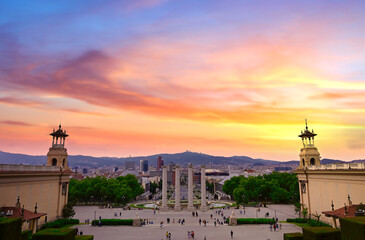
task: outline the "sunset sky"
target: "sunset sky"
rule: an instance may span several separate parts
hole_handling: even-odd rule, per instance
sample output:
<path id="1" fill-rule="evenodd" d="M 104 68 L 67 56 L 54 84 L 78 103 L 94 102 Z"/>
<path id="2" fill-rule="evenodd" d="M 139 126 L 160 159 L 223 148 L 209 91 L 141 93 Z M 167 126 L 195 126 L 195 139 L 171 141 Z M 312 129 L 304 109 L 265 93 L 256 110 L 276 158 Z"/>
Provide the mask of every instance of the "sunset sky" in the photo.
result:
<path id="1" fill-rule="evenodd" d="M 0 4 L 0 151 L 45 155 L 51 144 L 49 133 L 61 123 L 70 136 L 66 141 L 69 154 L 119 157 L 181 152 L 187 150 L 225 156 L 239 155 L 283 161 L 298 159 L 301 143 L 298 135 L 305 126 L 304 119 L 308 118 L 309 128 L 317 132 L 316 144 L 323 158 L 350 160 L 365 159 L 365 1 L 270 1 L 244 1 L 194 0 L 190 1 L 138 0 L 31 1 L 3 0 Z"/>

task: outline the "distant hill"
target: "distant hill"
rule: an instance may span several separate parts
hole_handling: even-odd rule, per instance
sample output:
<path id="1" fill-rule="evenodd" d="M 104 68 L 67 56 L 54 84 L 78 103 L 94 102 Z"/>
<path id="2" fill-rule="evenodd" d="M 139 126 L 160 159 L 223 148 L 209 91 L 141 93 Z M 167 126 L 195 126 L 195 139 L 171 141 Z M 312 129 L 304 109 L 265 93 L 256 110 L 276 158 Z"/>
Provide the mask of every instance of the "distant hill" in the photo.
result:
<path id="1" fill-rule="evenodd" d="M 138 164 L 141 159 L 149 160 L 149 165 L 156 166 L 156 160 L 158 156 L 161 156 L 166 164 L 173 163 L 181 165 L 186 165 L 190 163 L 195 165 L 199 164 L 203 164 L 207 165 L 211 163 L 214 164 L 237 165 L 242 165 L 244 164 L 252 166 L 276 165 L 293 164 L 299 164 L 299 161 L 291 161 L 283 162 L 271 160 L 259 159 L 255 159 L 245 156 L 236 156 L 228 157 L 207 155 L 207 154 L 186 151 L 186 152 L 171 154 L 159 154 L 147 156 L 129 157 L 125 158 L 107 157 L 96 157 L 80 155 L 70 155 L 68 159 L 69 165 L 72 167 L 91 167 L 114 166 L 120 166 L 124 165 L 125 161 L 133 161 Z M 0 164 L 15 164 L 38 165 L 46 164 L 46 156 L 44 155 L 35 156 L 23 154 L 9 153 L 0 151 Z M 326 159 L 321 159 L 322 164 L 339 163 L 345 162 L 340 160 Z M 363 162 L 364 160 L 355 160 L 352 162 Z"/>

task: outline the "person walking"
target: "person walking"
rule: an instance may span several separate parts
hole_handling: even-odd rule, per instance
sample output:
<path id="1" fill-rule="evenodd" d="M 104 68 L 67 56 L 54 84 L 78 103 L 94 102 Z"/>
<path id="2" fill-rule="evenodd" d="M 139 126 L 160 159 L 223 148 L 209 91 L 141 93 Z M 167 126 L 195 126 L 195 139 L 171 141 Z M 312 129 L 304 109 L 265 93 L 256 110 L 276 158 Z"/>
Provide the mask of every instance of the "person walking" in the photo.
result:
<path id="1" fill-rule="evenodd" d="M 169 236 L 169 232 L 167 231 L 166 231 L 166 238 L 167 240 Z"/>
<path id="2" fill-rule="evenodd" d="M 192 239 L 194 239 L 195 235 L 194 231 L 191 232 Z"/>
<path id="3" fill-rule="evenodd" d="M 231 239 L 233 239 L 233 231 L 231 229 L 230 236 L 231 234 Z"/>

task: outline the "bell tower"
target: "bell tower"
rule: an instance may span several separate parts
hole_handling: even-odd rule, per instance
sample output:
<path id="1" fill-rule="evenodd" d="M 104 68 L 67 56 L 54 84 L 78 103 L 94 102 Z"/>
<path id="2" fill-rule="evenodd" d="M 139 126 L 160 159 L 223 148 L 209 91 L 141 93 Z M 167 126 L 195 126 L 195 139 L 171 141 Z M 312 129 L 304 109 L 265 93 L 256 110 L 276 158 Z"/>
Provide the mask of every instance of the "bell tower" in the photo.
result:
<path id="1" fill-rule="evenodd" d="M 52 146 L 49 150 L 48 154 L 47 155 L 47 166 L 59 166 L 63 169 L 69 170 L 67 159 L 68 155 L 67 153 L 67 149 L 65 147 L 65 140 L 69 135 L 66 134 L 66 130 L 61 129 L 61 123 L 58 130 L 53 129 L 53 131 L 50 135 L 53 137 Z"/>
<path id="2" fill-rule="evenodd" d="M 317 148 L 314 144 L 314 138 L 317 134 L 316 135 L 312 129 L 312 132 L 308 130 L 307 119 L 305 120 L 306 126 L 305 131 L 301 131 L 301 133 L 299 136 L 302 140 L 303 146 L 299 155 L 300 157 L 300 165 L 298 169 L 304 169 L 311 165 L 320 165 L 320 155 Z"/>

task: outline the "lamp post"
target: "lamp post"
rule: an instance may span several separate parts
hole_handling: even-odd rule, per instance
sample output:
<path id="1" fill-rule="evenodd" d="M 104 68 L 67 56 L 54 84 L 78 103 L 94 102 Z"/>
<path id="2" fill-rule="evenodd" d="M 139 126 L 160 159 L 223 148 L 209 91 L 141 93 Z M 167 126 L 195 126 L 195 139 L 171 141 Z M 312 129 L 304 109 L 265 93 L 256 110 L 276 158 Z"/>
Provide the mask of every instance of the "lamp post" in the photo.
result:
<path id="1" fill-rule="evenodd" d="M 242 206 L 245 201 L 243 200 L 246 198 L 245 194 L 242 194 Z"/>
<path id="2" fill-rule="evenodd" d="M 125 206 L 125 199 L 126 197 L 124 195 L 121 197 L 122 201 L 122 205 Z"/>

